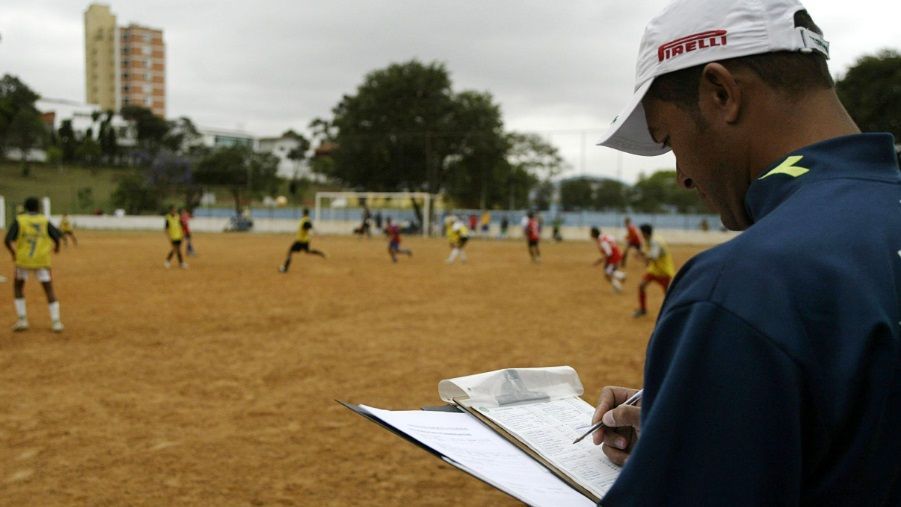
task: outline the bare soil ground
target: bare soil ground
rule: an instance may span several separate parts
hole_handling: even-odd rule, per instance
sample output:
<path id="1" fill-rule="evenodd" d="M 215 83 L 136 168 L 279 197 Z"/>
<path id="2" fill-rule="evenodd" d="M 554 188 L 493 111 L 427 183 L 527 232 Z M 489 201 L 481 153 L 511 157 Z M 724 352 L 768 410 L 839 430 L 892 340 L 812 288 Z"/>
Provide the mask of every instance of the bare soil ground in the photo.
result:
<path id="1" fill-rule="evenodd" d="M 164 269 L 162 263 L 167 247 L 163 233 L 79 232 L 80 246 L 66 248 L 53 262 L 65 333 L 52 335 L 43 293 L 33 278 L 25 287 L 32 330 L 14 334 L 7 325 L 14 323 L 11 280 L 0 285 L 0 465 L 0 505 L 516 505 L 515 501 L 355 415 L 335 402 L 335 398 L 397 410 L 439 404 L 436 387 L 440 379 L 508 367 L 571 365 L 580 373 L 590 403 L 605 384 L 640 386 L 645 349 L 663 294 L 657 286 L 650 291 L 651 316 L 632 319 L 642 267 L 630 258 L 626 292 L 615 295 L 593 263 L 597 251 L 590 242 L 542 243 L 544 263 L 532 266 L 521 242 L 474 240 L 468 245 L 468 264 L 444 265 L 448 246 L 439 239 L 406 238 L 415 255 L 392 266 L 381 238 L 317 237 L 312 245 L 329 253 L 329 259 L 297 256 L 290 274 L 276 272 L 292 237 L 271 235 L 195 235 L 198 252 L 188 270 Z M 675 247 L 677 266 L 699 249 Z M 9 259 L 2 273 L 12 278 Z"/>

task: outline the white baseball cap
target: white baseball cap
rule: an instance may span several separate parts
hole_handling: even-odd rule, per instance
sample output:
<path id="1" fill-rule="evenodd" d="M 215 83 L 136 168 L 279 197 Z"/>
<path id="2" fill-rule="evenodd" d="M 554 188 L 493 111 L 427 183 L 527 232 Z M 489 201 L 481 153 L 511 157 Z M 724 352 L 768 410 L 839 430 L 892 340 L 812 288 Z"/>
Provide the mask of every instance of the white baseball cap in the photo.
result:
<path id="1" fill-rule="evenodd" d="M 670 149 L 655 142 L 650 135 L 641 101 L 657 76 L 699 65 L 732 58 L 779 51 L 819 52 L 829 58 L 829 45 L 821 36 L 803 27 L 795 27 L 795 14 L 805 8 L 796 0 L 675 0 L 647 25 L 641 42 L 636 70 L 635 90 L 629 103 L 613 121 L 598 144 L 637 155 L 650 156 L 666 153 Z"/>

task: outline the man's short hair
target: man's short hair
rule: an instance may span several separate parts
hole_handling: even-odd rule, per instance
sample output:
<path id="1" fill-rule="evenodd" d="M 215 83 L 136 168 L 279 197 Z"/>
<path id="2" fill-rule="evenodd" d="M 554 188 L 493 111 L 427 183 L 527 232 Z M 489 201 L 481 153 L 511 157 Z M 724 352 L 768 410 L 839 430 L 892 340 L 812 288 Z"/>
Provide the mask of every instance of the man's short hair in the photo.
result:
<path id="1" fill-rule="evenodd" d="M 805 53 L 799 52 L 779 51 L 723 60 L 718 62 L 731 70 L 741 67 L 750 69 L 766 84 L 775 90 L 782 92 L 790 99 L 795 100 L 811 89 L 833 89 L 835 84 L 827 65 L 826 58 L 818 52 Z M 659 76 L 650 87 L 647 96 L 665 102 L 671 102 L 687 112 L 699 112 L 699 90 L 702 70 L 708 64 L 702 64 Z M 803 27 L 822 36 L 822 32 L 805 9 L 795 13 L 794 20 L 796 27 Z"/>
<path id="2" fill-rule="evenodd" d="M 28 212 L 39 212 L 40 208 L 40 203 L 37 197 L 27 197 L 24 203 L 24 209 Z"/>
<path id="3" fill-rule="evenodd" d="M 648 236 L 651 236 L 653 232 L 653 228 L 652 225 L 646 223 L 640 225 L 639 228 L 642 233 Z"/>
<path id="4" fill-rule="evenodd" d="M 600 236 L 600 229 L 597 227 L 591 227 L 590 232 L 591 237 L 593 237 L 595 238 Z"/>

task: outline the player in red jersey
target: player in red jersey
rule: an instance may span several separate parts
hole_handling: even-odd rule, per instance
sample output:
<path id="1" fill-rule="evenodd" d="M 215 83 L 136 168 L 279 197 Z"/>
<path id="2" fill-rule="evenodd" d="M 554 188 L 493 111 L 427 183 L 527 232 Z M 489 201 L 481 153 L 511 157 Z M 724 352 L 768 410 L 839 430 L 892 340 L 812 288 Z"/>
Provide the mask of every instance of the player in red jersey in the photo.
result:
<path id="1" fill-rule="evenodd" d="M 189 256 L 195 256 L 196 254 L 192 242 L 191 230 L 188 222 L 192 219 L 191 213 L 185 208 L 181 208 L 179 211 L 179 217 L 183 232 L 184 238 L 186 245 L 186 254 Z"/>
<path id="2" fill-rule="evenodd" d="M 540 252 L 539 248 L 540 234 L 540 228 L 539 223 L 534 213 L 530 211 L 527 215 L 527 219 L 524 228 L 524 234 L 527 240 L 528 249 L 530 257 L 533 262 L 540 262 Z"/>
<path id="3" fill-rule="evenodd" d="M 412 251 L 409 249 L 404 249 L 400 248 L 401 239 L 399 227 L 394 223 L 389 216 L 386 220 L 386 226 L 384 229 L 385 233 L 388 237 L 389 244 L 388 251 L 393 263 L 397 263 L 397 253 L 403 254 L 408 256 L 412 256 Z"/>
<path id="4" fill-rule="evenodd" d="M 625 268 L 628 255 L 630 250 L 634 248 L 638 252 L 642 252 L 642 237 L 637 227 L 632 223 L 631 218 L 627 217 L 624 220 L 624 225 L 626 229 L 626 247 L 621 259 L 620 267 Z"/>
<path id="5" fill-rule="evenodd" d="M 623 287 L 621 282 L 625 279 L 625 273 L 618 269 L 624 255 L 613 237 L 607 234 L 602 234 L 600 229 L 596 227 L 592 227 L 590 232 L 591 236 L 595 241 L 602 256 L 592 265 L 596 266 L 603 262 L 605 277 L 611 284 L 615 292 L 620 293 Z"/>

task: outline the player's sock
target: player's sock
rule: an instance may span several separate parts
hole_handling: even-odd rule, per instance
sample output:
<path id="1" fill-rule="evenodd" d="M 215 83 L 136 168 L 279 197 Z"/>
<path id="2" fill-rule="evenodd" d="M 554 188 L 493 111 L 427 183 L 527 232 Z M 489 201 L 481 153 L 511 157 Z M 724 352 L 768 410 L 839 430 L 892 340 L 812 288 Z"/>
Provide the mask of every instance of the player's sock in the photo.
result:
<path id="1" fill-rule="evenodd" d="M 456 259 L 459 254 L 460 254 L 460 250 L 457 248 L 453 248 L 446 262 L 451 263 L 453 263 Z"/>
<path id="2" fill-rule="evenodd" d="M 16 310 L 17 316 L 20 320 L 27 320 L 26 304 L 26 300 L 23 298 L 15 298 L 14 301 L 14 305 Z"/>
<path id="3" fill-rule="evenodd" d="M 618 270 L 613 273 L 613 277 L 617 280 L 621 281 L 625 279 L 626 275 L 624 272 Z"/>
<path id="4" fill-rule="evenodd" d="M 644 288 L 640 288 L 639 293 L 640 311 L 645 312 L 646 312 L 646 292 Z"/>
<path id="5" fill-rule="evenodd" d="M 460 258 L 462 263 L 465 263 L 467 260 L 467 256 L 464 250 L 460 250 Z"/>
<path id="6" fill-rule="evenodd" d="M 51 321 L 56 322 L 60 320 L 60 309 L 58 300 L 48 304 L 49 311 L 51 319 Z"/>
<path id="7" fill-rule="evenodd" d="M 613 287 L 616 292 L 620 292 L 624 289 L 620 281 L 614 278 L 611 282 L 611 283 Z"/>

